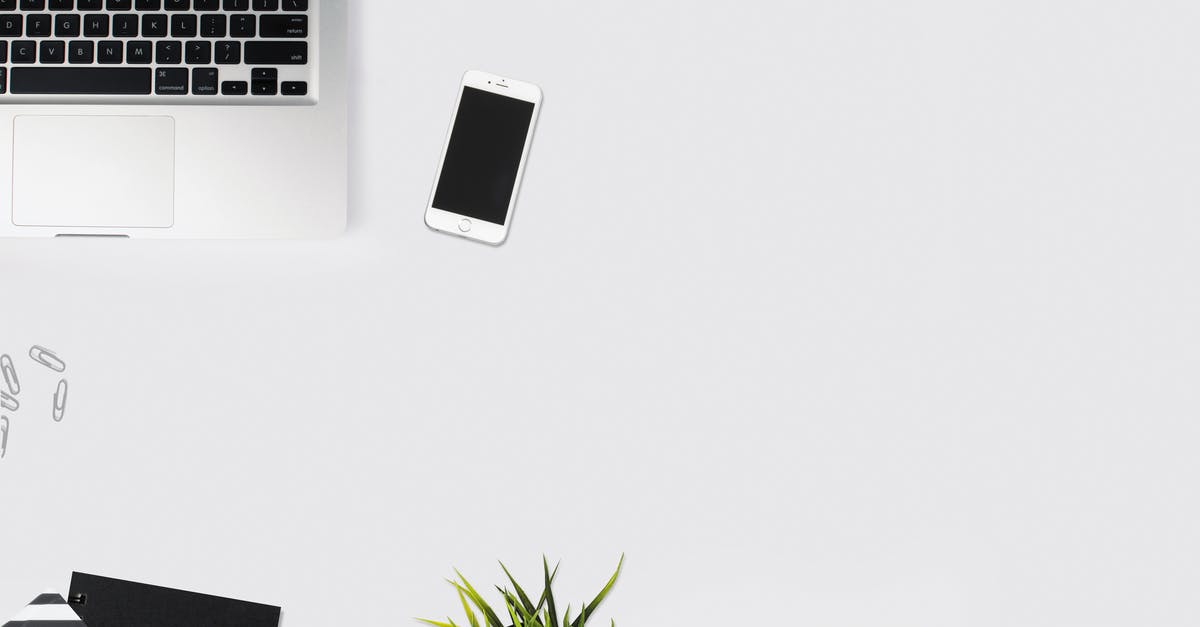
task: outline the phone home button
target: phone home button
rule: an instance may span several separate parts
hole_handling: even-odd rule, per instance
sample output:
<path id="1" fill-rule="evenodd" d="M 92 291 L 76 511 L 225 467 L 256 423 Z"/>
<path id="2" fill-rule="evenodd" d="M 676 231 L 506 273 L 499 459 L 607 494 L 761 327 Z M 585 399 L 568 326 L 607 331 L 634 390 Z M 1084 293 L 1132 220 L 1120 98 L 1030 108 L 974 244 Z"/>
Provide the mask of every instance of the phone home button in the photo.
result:
<path id="1" fill-rule="evenodd" d="M 466 233 L 470 232 L 472 228 L 472 223 L 470 219 L 464 219 L 459 223 L 458 227 L 461 232 Z"/>

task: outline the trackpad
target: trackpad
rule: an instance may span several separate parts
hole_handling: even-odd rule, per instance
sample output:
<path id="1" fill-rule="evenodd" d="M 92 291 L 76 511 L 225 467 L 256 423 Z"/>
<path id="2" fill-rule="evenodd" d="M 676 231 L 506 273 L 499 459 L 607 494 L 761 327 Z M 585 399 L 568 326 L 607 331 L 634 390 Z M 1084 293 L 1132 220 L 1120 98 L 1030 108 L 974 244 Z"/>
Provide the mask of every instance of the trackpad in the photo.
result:
<path id="1" fill-rule="evenodd" d="M 132 117 L 106 116 L 18 116 L 14 120 L 13 191 L 13 221 L 17 226 L 159 228 L 171 227 L 174 221 L 175 122 L 173 118 L 160 116 Z"/>

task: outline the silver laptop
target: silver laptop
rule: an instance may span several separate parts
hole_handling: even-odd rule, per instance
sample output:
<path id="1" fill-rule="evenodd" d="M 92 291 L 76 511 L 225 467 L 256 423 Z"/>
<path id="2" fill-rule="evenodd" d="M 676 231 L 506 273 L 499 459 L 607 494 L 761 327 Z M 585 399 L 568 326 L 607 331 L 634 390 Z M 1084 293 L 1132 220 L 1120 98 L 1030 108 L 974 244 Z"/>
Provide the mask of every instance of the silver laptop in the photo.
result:
<path id="1" fill-rule="evenodd" d="M 152 238 L 317 238 L 337 236 L 345 228 L 347 195 L 346 84 L 347 0 L 0 0 L 0 237 L 105 236 Z"/>

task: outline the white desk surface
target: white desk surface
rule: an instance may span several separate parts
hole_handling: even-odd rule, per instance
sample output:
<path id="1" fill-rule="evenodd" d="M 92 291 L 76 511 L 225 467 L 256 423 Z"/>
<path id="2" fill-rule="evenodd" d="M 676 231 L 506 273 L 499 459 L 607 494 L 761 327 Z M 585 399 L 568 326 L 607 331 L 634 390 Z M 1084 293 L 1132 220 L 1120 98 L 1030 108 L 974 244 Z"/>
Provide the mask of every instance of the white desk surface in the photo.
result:
<path id="1" fill-rule="evenodd" d="M 48 585 L 65 589 L 73 569 L 283 605 L 285 627 L 411 624 L 408 617 L 456 614 L 457 600 L 443 579 L 456 565 L 480 584 L 498 582 L 497 557 L 536 581 L 542 553 L 564 560 L 561 594 L 577 602 L 599 587 L 623 550 L 627 573 L 600 617 L 626 625 L 1014 626 L 1197 625 L 1200 373 L 1200 151 L 1200 7 L 1194 3 L 990 1 L 696 3 L 655 0 L 400 3 L 366 0 L 353 9 L 351 229 L 333 242 L 3 241 L 0 349 L 15 355 L 44 343 L 69 360 L 70 408 L 64 424 L 51 424 L 43 400 L 57 379 L 24 366 L 26 394 L 0 480 L 0 612 L 13 612 Z M 498 250 L 427 232 L 420 219 L 461 71 L 474 67 L 542 83 L 547 99 L 511 241 Z"/>

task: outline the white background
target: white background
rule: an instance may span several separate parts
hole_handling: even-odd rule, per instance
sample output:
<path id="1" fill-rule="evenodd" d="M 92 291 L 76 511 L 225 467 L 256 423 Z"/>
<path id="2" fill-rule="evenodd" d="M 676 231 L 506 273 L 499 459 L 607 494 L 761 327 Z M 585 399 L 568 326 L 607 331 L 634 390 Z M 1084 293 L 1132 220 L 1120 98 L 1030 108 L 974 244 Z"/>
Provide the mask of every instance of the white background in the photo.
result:
<path id="1" fill-rule="evenodd" d="M 18 357 L 26 382 L 0 484 L 0 612 L 13 612 L 47 586 L 65 588 L 73 569 L 284 605 L 286 627 L 409 624 L 410 616 L 461 616 L 446 577 L 456 565 L 480 584 L 500 583 L 497 557 L 536 582 L 542 552 L 563 560 L 562 604 L 598 590 L 623 550 L 628 570 L 602 616 L 626 625 L 1021 626 L 1159 626 L 1200 624 L 1198 507 L 1200 250 L 1200 6 L 1190 2 L 909 1 L 706 3 L 653 0 L 359 2 L 352 12 L 351 229 L 336 242 L 5 241 L 1 246 L 0 348 Z M 420 220 L 461 72 L 471 67 L 541 83 L 547 97 L 510 243 L 498 250 L 428 232 Z M 48 420 L 53 379 L 22 356 L 32 343 L 48 344 L 68 360 L 72 395 L 65 423 Z"/>

